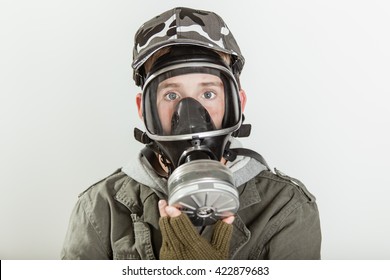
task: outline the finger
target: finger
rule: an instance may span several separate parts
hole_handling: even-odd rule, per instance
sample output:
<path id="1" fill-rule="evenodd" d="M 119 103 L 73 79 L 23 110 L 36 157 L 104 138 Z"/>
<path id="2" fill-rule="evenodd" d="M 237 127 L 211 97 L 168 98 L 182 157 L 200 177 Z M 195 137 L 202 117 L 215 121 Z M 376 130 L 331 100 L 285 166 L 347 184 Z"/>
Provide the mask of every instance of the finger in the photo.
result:
<path id="1" fill-rule="evenodd" d="M 223 219 L 222 221 L 226 223 L 227 224 L 232 224 L 234 221 L 235 217 L 234 216 L 230 216 L 228 217 Z"/>
<path id="2" fill-rule="evenodd" d="M 167 205 L 167 202 L 165 200 L 161 200 L 158 202 L 159 212 L 161 217 L 167 217 L 168 215 L 165 209 Z"/>
<path id="3" fill-rule="evenodd" d="M 181 211 L 178 209 L 172 206 L 166 206 L 165 209 L 166 212 L 169 217 L 179 217 L 177 216 L 181 215 Z"/>

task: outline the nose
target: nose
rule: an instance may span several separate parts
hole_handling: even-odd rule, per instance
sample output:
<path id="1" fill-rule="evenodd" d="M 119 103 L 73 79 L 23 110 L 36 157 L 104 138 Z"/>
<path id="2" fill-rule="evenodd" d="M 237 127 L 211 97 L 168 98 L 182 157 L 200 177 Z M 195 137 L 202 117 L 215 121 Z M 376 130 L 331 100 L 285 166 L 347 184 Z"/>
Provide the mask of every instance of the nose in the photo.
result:
<path id="1" fill-rule="evenodd" d="M 213 121 L 209 113 L 206 108 L 202 106 L 202 104 L 193 98 L 188 97 L 183 99 L 177 104 L 174 112 L 171 119 L 171 134 L 174 135 L 190 134 L 214 130 L 216 129 Z"/>

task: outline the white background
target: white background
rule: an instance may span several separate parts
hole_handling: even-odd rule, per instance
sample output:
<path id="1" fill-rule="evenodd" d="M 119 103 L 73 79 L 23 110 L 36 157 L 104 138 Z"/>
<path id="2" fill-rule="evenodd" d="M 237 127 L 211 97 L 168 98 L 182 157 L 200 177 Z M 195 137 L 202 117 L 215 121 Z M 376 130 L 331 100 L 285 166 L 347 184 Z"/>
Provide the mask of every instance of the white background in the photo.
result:
<path id="1" fill-rule="evenodd" d="M 246 120 L 254 126 L 251 138 L 243 140 L 247 147 L 255 149 L 267 159 L 270 165 L 302 180 L 317 198 L 321 218 L 323 238 L 322 258 L 327 259 L 390 259 L 390 181 L 388 172 L 390 153 L 390 115 L 389 110 L 390 78 L 390 5 L 388 1 L 307 0 L 289 1 L 197 1 L 53 0 L 0 0 L 0 259 L 58 259 L 71 211 L 80 192 L 126 163 L 131 154 L 136 153 L 142 147 L 132 137 L 134 126 L 143 127 L 135 109 L 135 94 L 140 90 L 133 85 L 131 68 L 133 35 L 143 22 L 160 13 L 175 6 L 184 6 L 215 11 L 223 17 L 237 40 L 246 59 L 241 81 L 248 97 Z"/>

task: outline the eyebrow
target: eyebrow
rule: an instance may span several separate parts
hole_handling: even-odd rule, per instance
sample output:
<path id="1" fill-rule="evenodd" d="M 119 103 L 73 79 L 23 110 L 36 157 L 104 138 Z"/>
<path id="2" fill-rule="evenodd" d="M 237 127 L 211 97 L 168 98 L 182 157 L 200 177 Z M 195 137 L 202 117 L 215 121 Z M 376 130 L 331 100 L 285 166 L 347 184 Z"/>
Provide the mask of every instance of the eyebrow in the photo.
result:
<path id="1" fill-rule="evenodd" d="M 162 82 L 158 87 L 159 89 L 172 88 L 179 88 L 180 86 L 180 84 L 178 83 L 168 83 Z"/>
<path id="2" fill-rule="evenodd" d="M 181 85 L 181 83 L 166 83 L 162 82 L 158 87 L 159 89 L 172 88 L 179 88 Z M 218 87 L 223 86 L 223 83 L 218 81 L 214 82 L 204 82 L 200 83 L 200 85 L 205 87 L 212 86 L 216 86 Z"/>
<path id="3" fill-rule="evenodd" d="M 224 84 L 221 82 L 217 81 L 215 82 L 206 82 L 200 84 L 203 86 L 221 86 Z"/>

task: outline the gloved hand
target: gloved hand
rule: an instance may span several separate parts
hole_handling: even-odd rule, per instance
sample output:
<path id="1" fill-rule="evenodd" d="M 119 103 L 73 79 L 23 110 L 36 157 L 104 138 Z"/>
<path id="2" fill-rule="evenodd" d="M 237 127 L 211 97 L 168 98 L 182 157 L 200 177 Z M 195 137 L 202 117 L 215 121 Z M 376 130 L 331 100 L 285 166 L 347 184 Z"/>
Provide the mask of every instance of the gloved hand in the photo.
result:
<path id="1" fill-rule="evenodd" d="M 159 222 L 163 240 L 161 249 L 160 250 L 160 259 L 173 260 L 185 260 L 228 259 L 229 247 L 233 229 L 232 222 L 235 220 L 233 216 L 227 218 L 219 221 L 215 224 L 213 235 L 210 244 L 205 238 L 201 237 L 187 216 L 188 215 L 183 214 L 177 209 L 171 206 L 167 206 L 166 201 L 160 201 L 159 204 L 160 213 L 161 217 Z"/>

